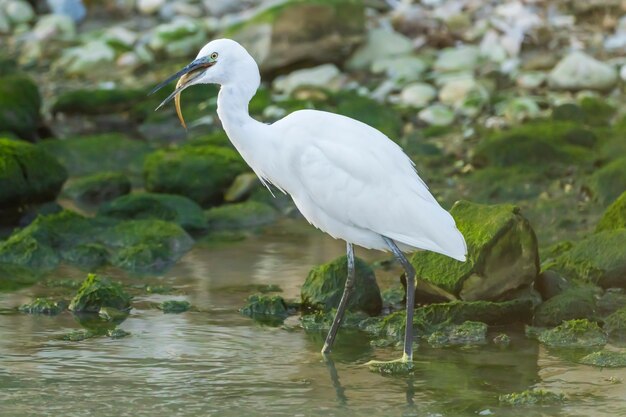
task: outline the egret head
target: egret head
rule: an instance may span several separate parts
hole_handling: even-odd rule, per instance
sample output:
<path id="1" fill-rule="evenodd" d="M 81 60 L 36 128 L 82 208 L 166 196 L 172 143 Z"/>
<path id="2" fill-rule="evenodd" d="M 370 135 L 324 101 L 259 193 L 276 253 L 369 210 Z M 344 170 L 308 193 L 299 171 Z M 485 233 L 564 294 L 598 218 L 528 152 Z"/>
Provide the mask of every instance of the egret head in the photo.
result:
<path id="1" fill-rule="evenodd" d="M 182 125 L 186 128 L 180 107 L 180 94 L 186 88 L 196 84 L 207 84 L 234 85 L 241 86 L 250 99 L 260 84 L 260 77 L 258 67 L 251 55 L 238 42 L 228 39 L 218 39 L 210 42 L 202 48 L 195 59 L 181 70 L 169 77 L 154 88 L 150 94 L 154 93 L 175 79 L 179 77 L 175 90 L 158 106 L 157 110 L 174 98 L 179 119 Z"/>

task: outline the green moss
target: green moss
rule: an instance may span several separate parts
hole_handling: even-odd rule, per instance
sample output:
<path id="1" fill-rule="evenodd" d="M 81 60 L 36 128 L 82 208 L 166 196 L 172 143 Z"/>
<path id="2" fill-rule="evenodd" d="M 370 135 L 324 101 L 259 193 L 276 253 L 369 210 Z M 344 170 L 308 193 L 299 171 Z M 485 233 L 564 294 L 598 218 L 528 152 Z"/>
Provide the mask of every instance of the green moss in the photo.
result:
<path id="1" fill-rule="evenodd" d="M 129 193 L 131 189 L 131 182 L 125 174 L 117 172 L 102 172 L 77 179 L 73 181 L 65 188 L 64 192 L 71 198 L 84 205 L 98 205 Z"/>
<path id="2" fill-rule="evenodd" d="M 622 228 L 626 228 L 626 190 L 606 209 L 596 228 L 597 232 L 605 230 L 613 230 Z"/>
<path id="3" fill-rule="evenodd" d="M 426 251 L 417 252 L 410 260 L 416 269 L 417 277 L 433 284 L 453 294 L 464 294 L 471 299 L 497 297 L 501 294 L 493 292 L 508 287 L 513 289 L 532 281 L 538 272 L 538 259 L 536 238 L 527 220 L 521 216 L 518 208 L 508 204 L 487 206 L 459 200 L 450 211 L 456 222 L 457 227 L 465 238 L 468 250 L 468 261 L 461 262 L 437 253 Z M 502 282 L 497 285 L 488 282 Z M 489 289 L 492 285 L 496 290 Z"/>
<path id="4" fill-rule="evenodd" d="M 62 337 L 63 340 L 76 342 L 78 341 L 82 341 L 97 336 L 97 334 L 90 330 L 84 329 L 80 329 L 78 330 L 74 330 L 67 334 Z"/>
<path id="5" fill-rule="evenodd" d="M 319 311 L 309 314 L 301 315 L 300 320 L 301 326 L 307 331 L 323 331 L 325 332 L 329 330 L 336 314 L 336 308 L 327 312 Z M 358 311 L 357 312 L 347 311 L 345 314 L 341 324 L 341 329 L 353 329 L 360 328 L 363 322 L 368 320 L 369 317 L 366 313 Z"/>
<path id="6" fill-rule="evenodd" d="M 109 253 L 107 249 L 102 245 L 98 243 L 83 243 L 85 244 L 80 244 L 68 249 L 61 254 L 63 260 L 87 270 L 93 270 L 108 263 Z"/>
<path id="7" fill-rule="evenodd" d="M 584 113 L 580 106 L 574 103 L 565 103 L 552 108 L 552 120 L 563 122 L 562 121 L 576 122 L 578 123 L 584 119 Z"/>
<path id="8" fill-rule="evenodd" d="M 622 157 L 612 161 L 594 172 L 587 181 L 590 188 L 594 195 L 603 205 L 607 205 L 614 201 L 623 193 L 626 188 L 626 157 Z"/>
<path id="9" fill-rule="evenodd" d="M 545 405 L 562 403 L 565 399 L 565 395 L 542 390 L 534 389 L 521 392 L 501 395 L 498 398 L 500 404 L 505 405 L 518 407 L 519 406 Z"/>
<path id="10" fill-rule="evenodd" d="M 599 288 L 594 286 L 586 285 L 577 287 L 570 288 L 546 301 L 537 307 L 534 314 L 533 323 L 535 326 L 546 327 L 557 326 L 562 322 L 567 320 L 584 318 L 594 320 L 597 318 L 596 309 L 596 297 L 603 291 Z"/>
<path id="11" fill-rule="evenodd" d="M 207 227 L 207 223 L 202 210 L 195 202 L 183 196 L 168 194 L 146 193 L 137 193 L 120 197 L 112 201 L 101 206 L 98 212 L 98 216 L 109 217 L 119 219 L 158 219 L 175 223 L 187 230 L 193 232 L 204 231 Z"/>
<path id="12" fill-rule="evenodd" d="M 607 102 L 606 98 L 602 97 L 584 97 L 580 102 L 580 107 L 583 113 L 584 117 L 583 119 L 585 123 L 595 126 L 604 126 L 608 125 L 613 117 L 616 113 L 617 109 Z"/>
<path id="13" fill-rule="evenodd" d="M 156 151 L 146 158 L 144 166 L 144 178 L 147 191 L 185 195 L 203 206 L 209 206 L 218 204 L 222 202 L 224 193 L 237 175 L 247 170 L 247 167 L 241 158 L 234 150 L 223 147 L 209 146 L 184 146 L 182 147 Z"/>
<path id="14" fill-rule="evenodd" d="M 39 280 L 40 276 L 35 269 L 33 269 L 11 263 L 4 263 L 0 262 L 0 292 L 9 291 L 13 291 L 23 287 L 29 286 L 35 283 Z"/>
<path id="15" fill-rule="evenodd" d="M 14 133 L 21 138 L 32 141 L 38 138 L 37 130 L 41 124 L 40 108 L 41 106 L 41 98 L 37 86 L 33 80 L 27 76 L 22 74 L 15 73 L 10 75 L 0 76 L 0 131 L 6 131 Z"/>
<path id="16" fill-rule="evenodd" d="M 541 332 L 538 337 L 540 342 L 550 347 L 571 348 L 587 348 L 595 346 L 601 346 L 607 343 L 607 335 L 597 324 L 586 319 L 564 321 L 562 324 L 552 329 Z"/>
<path id="17" fill-rule="evenodd" d="M 507 167 L 489 166 L 475 171 L 468 176 L 467 182 L 473 201 L 486 203 L 519 201 L 536 197 L 545 191 L 545 175 L 540 171 L 530 169 L 524 166 L 514 166 Z"/>
<path id="18" fill-rule="evenodd" d="M 33 145 L 25 142 L 0 138 L 0 206 L 4 210 L 11 208 L 17 209 L 26 204 L 39 203 L 55 199 L 67 177 L 67 172 L 52 156 Z"/>
<path id="19" fill-rule="evenodd" d="M 58 314 L 67 308 L 67 301 L 55 301 L 51 299 L 47 298 L 36 298 L 30 303 L 19 306 L 19 311 L 26 313 L 33 314 L 58 315 Z"/>
<path id="20" fill-rule="evenodd" d="M 277 218 L 277 212 L 270 206 L 260 202 L 250 201 L 240 203 L 228 204 L 212 208 L 206 211 L 206 219 L 210 230 L 221 230 L 251 228 L 260 226 L 274 222 Z"/>
<path id="21" fill-rule="evenodd" d="M 336 96 L 337 103 L 336 112 L 363 122 L 379 130 L 390 138 L 397 140 L 400 136 L 402 126 L 402 122 L 398 112 L 388 105 L 381 104 L 368 97 L 358 95 L 352 92 L 343 92 Z"/>
<path id="22" fill-rule="evenodd" d="M 301 299 L 304 306 L 327 311 L 337 307 L 345 286 L 347 275 L 347 259 L 345 255 L 330 262 L 313 268 L 309 273 L 301 289 Z M 350 298 L 347 309 L 355 311 L 361 310 L 371 315 L 378 315 L 382 307 L 382 300 L 373 270 L 361 259 L 355 257 L 355 281 L 354 290 Z"/>
<path id="23" fill-rule="evenodd" d="M 622 307 L 608 316 L 604 320 L 604 324 L 603 328 L 609 335 L 613 339 L 619 340 L 621 341 L 626 340 L 626 307 Z"/>
<path id="24" fill-rule="evenodd" d="M 141 101 L 146 99 L 147 92 L 145 90 L 131 89 L 78 89 L 60 94 L 52 106 L 51 111 L 54 114 L 59 113 L 93 115 L 106 115 L 130 110 L 136 104 Z"/>
<path id="25" fill-rule="evenodd" d="M 254 318 L 260 317 L 261 319 L 271 317 L 281 321 L 287 317 L 289 313 L 287 305 L 282 297 L 277 295 L 270 296 L 261 294 L 255 294 L 248 297 L 244 306 L 240 310 L 241 313 L 247 316 Z"/>
<path id="26" fill-rule="evenodd" d="M 604 368 L 619 368 L 626 367 L 626 354 L 623 352 L 618 352 L 612 351 L 602 350 L 600 351 L 594 352 L 580 359 L 580 363 Z"/>
<path id="27" fill-rule="evenodd" d="M 430 334 L 428 338 L 428 343 L 434 347 L 441 347 L 484 344 L 486 343 L 486 337 L 488 326 L 484 323 L 472 321 L 467 321 L 461 324 L 445 326 L 445 327 Z"/>
<path id="28" fill-rule="evenodd" d="M 191 304 L 187 301 L 172 300 L 168 300 L 159 304 L 158 308 L 165 313 L 175 313 L 173 314 L 181 313 L 187 311 L 191 308 Z"/>
<path id="29" fill-rule="evenodd" d="M 130 305 L 131 297 L 125 292 L 120 284 L 116 283 L 105 277 L 94 274 L 89 274 L 82 284 L 77 293 L 71 301 L 69 309 L 75 312 L 90 312 L 95 313 L 99 312 L 102 307 L 112 307 L 121 310 L 126 310 L 130 309 Z"/>

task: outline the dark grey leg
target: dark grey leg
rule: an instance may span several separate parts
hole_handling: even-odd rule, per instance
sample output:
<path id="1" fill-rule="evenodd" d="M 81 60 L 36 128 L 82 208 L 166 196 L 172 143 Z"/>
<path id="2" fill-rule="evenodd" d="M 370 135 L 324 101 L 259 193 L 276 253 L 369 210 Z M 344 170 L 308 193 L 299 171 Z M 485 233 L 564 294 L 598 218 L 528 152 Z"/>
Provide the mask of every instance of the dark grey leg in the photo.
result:
<path id="1" fill-rule="evenodd" d="M 354 251 L 351 243 L 347 243 L 347 277 L 342 297 L 338 306 L 337 311 L 330 329 L 325 341 L 324 346 L 322 350 L 322 354 L 330 353 L 337 333 L 344 316 L 349 298 L 353 291 L 355 282 Z"/>
<path id="2" fill-rule="evenodd" d="M 393 240 L 383 236 L 383 238 L 393 253 L 405 270 L 407 283 L 406 310 L 406 319 L 405 330 L 404 351 L 403 360 L 407 362 L 412 362 L 413 325 L 413 321 L 415 298 L 415 270 L 403 253 L 397 246 Z"/>

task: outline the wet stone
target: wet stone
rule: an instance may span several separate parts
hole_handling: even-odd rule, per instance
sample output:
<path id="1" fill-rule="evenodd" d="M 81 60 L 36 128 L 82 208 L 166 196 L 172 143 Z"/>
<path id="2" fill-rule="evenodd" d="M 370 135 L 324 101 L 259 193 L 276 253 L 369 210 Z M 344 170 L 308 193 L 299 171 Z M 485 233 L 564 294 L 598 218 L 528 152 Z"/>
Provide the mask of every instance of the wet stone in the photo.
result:
<path id="1" fill-rule="evenodd" d="M 115 339 L 123 338 L 130 335 L 131 333 L 121 329 L 117 328 L 110 330 L 107 331 L 107 334 L 110 338 Z"/>
<path id="2" fill-rule="evenodd" d="M 580 363 L 604 368 L 619 368 L 626 367 L 626 353 L 622 352 L 618 352 L 605 350 L 594 352 L 580 359 Z"/>
<path id="3" fill-rule="evenodd" d="M 459 325 L 450 325 L 434 332 L 428 337 L 428 343 L 433 347 L 466 346 L 485 344 L 486 342 L 486 335 L 488 327 L 485 323 L 477 322 L 467 321 Z"/>
<path id="4" fill-rule="evenodd" d="M 606 333 L 594 322 L 584 319 L 565 321 L 560 325 L 552 329 L 541 332 L 538 337 L 540 342 L 550 347 L 571 348 L 587 348 L 597 346 L 602 346 L 606 344 L 608 339 Z"/>
<path id="5" fill-rule="evenodd" d="M 191 304 L 187 301 L 172 300 L 168 300 L 159 304 L 158 308 L 164 312 L 162 313 L 173 313 L 175 314 L 185 312 L 191 308 Z"/>
<path id="6" fill-rule="evenodd" d="M 63 340 L 75 342 L 82 341 L 97 336 L 97 334 L 90 330 L 82 329 L 78 329 L 80 330 L 74 330 L 67 334 L 62 337 Z"/>
<path id="7" fill-rule="evenodd" d="M 69 310 L 76 312 L 91 312 L 95 313 L 99 312 L 102 307 L 112 307 L 119 310 L 129 310 L 131 298 L 123 289 L 121 285 L 112 281 L 108 278 L 93 274 L 89 274 L 70 303 Z"/>
<path id="8" fill-rule="evenodd" d="M 18 309 L 20 312 L 32 314 L 57 315 L 66 309 L 68 305 L 67 301 L 62 300 L 58 301 L 53 300 L 48 298 L 35 298 L 32 302 L 27 304 L 21 305 Z"/>
<path id="9" fill-rule="evenodd" d="M 270 316 L 278 318 L 286 318 L 289 313 L 287 305 L 282 297 L 277 295 L 272 296 L 261 294 L 255 294 L 248 297 L 245 306 L 240 309 L 240 312 L 245 315 L 252 317 L 259 316 Z"/>
<path id="10" fill-rule="evenodd" d="M 500 404 L 517 407 L 520 406 L 544 405 L 551 404 L 557 404 L 561 403 L 565 400 L 565 396 L 562 394 L 557 394 L 549 391 L 534 389 L 521 392 L 501 395 L 498 397 Z"/>
<path id="11" fill-rule="evenodd" d="M 586 285 L 568 289 L 544 302 L 536 308 L 533 320 L 534 326 L 547 327 L 557 326 L 562 322 L 568 320 L 585 318 L 593 320 L 597 318 L 596 307 L 597 297 L 603 292 L 600 288 L 590 285 Z"/>

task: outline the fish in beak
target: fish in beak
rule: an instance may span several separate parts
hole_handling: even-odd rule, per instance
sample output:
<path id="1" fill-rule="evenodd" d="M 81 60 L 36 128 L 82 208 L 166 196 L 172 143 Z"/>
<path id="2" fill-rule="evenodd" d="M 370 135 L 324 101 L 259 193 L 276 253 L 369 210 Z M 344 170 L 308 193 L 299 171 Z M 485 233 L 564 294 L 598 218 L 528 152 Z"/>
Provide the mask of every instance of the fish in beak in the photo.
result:
<path id="1" fill-rule="evenodd" d="M 157 85 L 149 94 L 149 95 L 153 94 L 175 79 L 179 77 L 175 90 L 154 110 L 158 110 L 174 98 L 176 111 L 182 126 L 187 130 L 187 127 L 183 117 L 180 105 L 180 96 L 183 90 L 189 86 L 192 85 L 194 80 L 202 75 L 204 70 L 214 65 L 217 62 L 208 57 L 202 57 L 193 61 L 181 70 L 169 77 L 164 81 Z"/>

